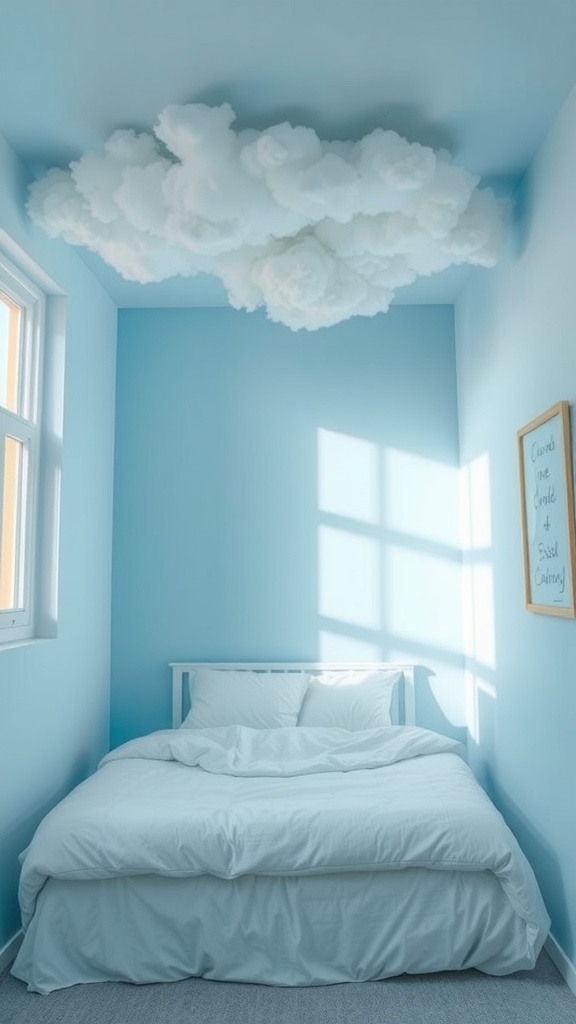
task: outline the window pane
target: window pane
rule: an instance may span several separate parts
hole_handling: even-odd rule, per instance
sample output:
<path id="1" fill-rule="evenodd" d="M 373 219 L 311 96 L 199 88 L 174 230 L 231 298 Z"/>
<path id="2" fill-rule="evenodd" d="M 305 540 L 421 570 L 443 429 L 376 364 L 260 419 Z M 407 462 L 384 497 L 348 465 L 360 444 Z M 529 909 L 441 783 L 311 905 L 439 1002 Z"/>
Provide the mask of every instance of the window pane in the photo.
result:
<path id="1" fill-rule="evenodd" d="M 4 442 L 4 480 L 3 485 L 0 548 L 0 610 L 19 608 L 22 603 L 21 587 L 24 540 L 23 520 L 24 510 L 24 470 L 25 444 L 21 441 L 6 435 Z"/>
<path id="2" fill-rule="evenodd" d="M 21 349 L 21 324 L 22 312 L 21 307 L 0 291 L 0 404 L 9 410 L 15 412 L 20 412 L 19 404 L 19 384 Z"/>

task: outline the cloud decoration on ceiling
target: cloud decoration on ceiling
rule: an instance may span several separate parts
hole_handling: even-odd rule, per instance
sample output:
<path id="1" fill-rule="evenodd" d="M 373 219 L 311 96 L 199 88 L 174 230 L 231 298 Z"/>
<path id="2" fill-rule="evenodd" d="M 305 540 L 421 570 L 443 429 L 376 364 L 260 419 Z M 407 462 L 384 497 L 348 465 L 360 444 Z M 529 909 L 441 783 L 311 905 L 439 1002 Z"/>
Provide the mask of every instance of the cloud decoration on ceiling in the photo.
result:
<path id="1" fill-rule="evenodd" d="M 96 252 L 126 279 L 144 283 L 207 272 L 220 277 L 233 307 L 252 311 L 264 305 L 270 318 L 295 330 L 328 327 L 353 316 L 386 312 L 397 289 L 456 264 L 495 265 L 505 241 L 507 213 L 490 189 L 478 187 L 478 178 L 452 163 L 449 153 L 407 141 L 394 131 L 377 129 L 358 141 L 321 141 L 312 129 L 283 123 L 262 131 L 233 129 L 233 109 L 228 103 L 215 107 L 197 104 L 167 106 L 160 116 L 154 135 L 119 129 L 107 140 L 102 154 L 87 152 L 66 170 L 54 169 L 30 188 L 28 213 L 49 235 Z"/>

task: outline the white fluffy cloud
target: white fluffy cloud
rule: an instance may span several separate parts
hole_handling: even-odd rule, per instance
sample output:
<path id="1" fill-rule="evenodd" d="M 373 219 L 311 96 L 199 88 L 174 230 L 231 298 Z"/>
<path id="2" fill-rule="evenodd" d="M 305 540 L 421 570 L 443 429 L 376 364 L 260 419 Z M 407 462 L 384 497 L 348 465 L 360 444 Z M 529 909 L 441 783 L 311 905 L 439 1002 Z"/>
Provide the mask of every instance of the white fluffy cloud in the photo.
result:
<path id="1" fill-rule="evenodd" d="M 494 265 L 500 255 L 505 235 L 506 212 L 489 189 L 478 189 L 478 179 L 452 162 L 449 154 L 407 141 L 394 132 L 377 129 L 358 142 L 323 142 L 312 129 L 283 123 L 262 131 L 234 131 L 234 112 L 228 103 L 218 107 L 193 104 L 165 108 L 152 135 L 120 129 L 109 138 L 102 154 L 86 153 L 67 170 L 54 169 L 31 187 L 28 208 L 32 217 L 48 234 L 95 251 L 125 278 L 145 283 L 205 271 L 221 278 L 233 307 L 251 310 L 264 305 L 270 318 L 295 329 L 328 327 L 354 315 L 373 315 L 387 310 L 397 289 L 456 264 Z"/>

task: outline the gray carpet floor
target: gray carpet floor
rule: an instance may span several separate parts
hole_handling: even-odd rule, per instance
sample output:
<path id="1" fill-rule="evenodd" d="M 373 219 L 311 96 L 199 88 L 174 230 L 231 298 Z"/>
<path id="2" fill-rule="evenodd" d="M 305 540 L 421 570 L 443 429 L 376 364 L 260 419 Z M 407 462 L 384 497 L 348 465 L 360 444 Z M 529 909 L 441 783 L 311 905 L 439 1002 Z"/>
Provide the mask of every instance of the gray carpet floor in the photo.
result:
<path id="1" fill-rule="evenodd" d="M 0 976 L 0 1024 L 305 1024 L 505 1024 L 576 1024 L 576 999 L 545 952 L 541 954 L 535 971 L 494 979 L 473 971 L 401 977 L 384 981 L 310 988 L 276 988 L 192 979 L 171 983 L 137 986 L 111 982 L 79 986 L 42 996 L 27 992 L 25 985 L 10 976 L 8 968 Z"/>

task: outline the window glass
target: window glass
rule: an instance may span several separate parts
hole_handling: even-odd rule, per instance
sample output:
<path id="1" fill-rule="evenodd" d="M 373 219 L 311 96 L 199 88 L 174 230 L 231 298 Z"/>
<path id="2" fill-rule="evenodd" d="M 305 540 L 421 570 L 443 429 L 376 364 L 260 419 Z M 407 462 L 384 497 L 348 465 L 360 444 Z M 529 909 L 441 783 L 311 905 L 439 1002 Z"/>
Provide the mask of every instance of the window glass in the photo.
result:
<path id="1" fill-rule="evenodd" d="M 21 307 L 0 290 L 0 405 L 9 410 L 16 413 L 21 412 L 20 387 L 20 378 L 22 311 Z"/>
<path id="2" fill-rule="evenodd" d="M 20 440 L 7 435 L 4 439 L 4 457 L 3 490 L 1 510 L 2 530 L 0 540 L 0 610 L 19 609 L 23 606 L 22 575 L 25 558 L 24 546 L 25 542 L 25 497 L 24 493 L 25 471 L 25 444 Z"/>
<path id="3" fill-rule="evenodd" d="M 42 357 L 44 349 L 44 296 L 35 285 L 0 253 L 0 644 L 33 638 L 36 628 L 35 615 L 41 576 L 37 541 L 41 512 L 39 498 L 40 462 L 40 389 Z"/>

